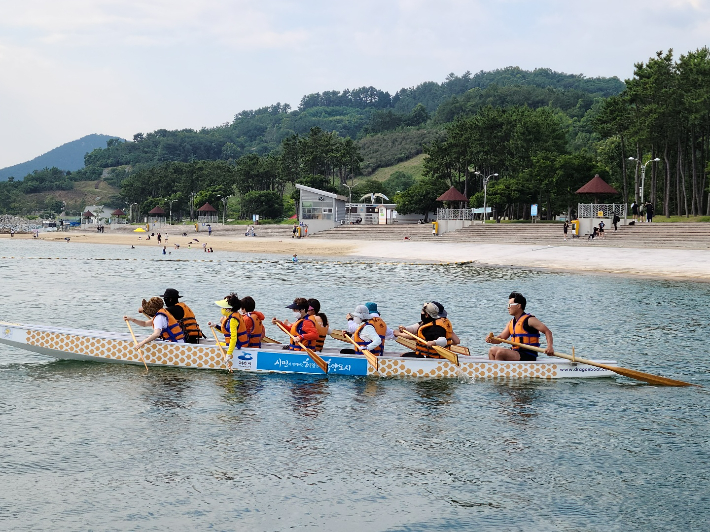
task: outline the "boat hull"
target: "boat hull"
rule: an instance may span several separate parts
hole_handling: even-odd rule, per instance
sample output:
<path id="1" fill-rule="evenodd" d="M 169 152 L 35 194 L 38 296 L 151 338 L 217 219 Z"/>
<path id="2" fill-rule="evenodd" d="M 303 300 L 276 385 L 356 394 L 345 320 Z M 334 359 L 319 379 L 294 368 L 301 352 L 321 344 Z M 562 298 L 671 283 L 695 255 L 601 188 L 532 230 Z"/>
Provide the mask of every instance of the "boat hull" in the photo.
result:
<path id="1" fill-rule="evenodd" d="M 548 379 L 610 377 L 616 374 L 604 369 L 550 357 L 542 357 L 536 362 L 516 362 L 492 361 L 482 357 L 459 357 L 460 368 L 447 360 L 406 358 L 395 355 L 380 357 L 378 370 L 373 369 L 362 356 L 340 354 L 337 349 L 325 349 L 320 355 L 329 365 L 329 373 L 334 375 L 435 378 L 525 378 Z M 0 322 L 0 343 L 59 359 L 143 365 L 143 362 L 129 334 Z M 215 342 L 195 345 L 164 342 L 151 342 L 144 347 L 145 362 L 150 366 L 226 370 L 228 366 Z M 236 351 L 231 361 L 234 371 L 323 374 L 322 370 L 305 354 L 281 349 L 280 345 L 274 348 L 265 346 L 259 349 L 244 349 Z M 615 366 L 615 361 L 599 360 L 604 364 Z"/>

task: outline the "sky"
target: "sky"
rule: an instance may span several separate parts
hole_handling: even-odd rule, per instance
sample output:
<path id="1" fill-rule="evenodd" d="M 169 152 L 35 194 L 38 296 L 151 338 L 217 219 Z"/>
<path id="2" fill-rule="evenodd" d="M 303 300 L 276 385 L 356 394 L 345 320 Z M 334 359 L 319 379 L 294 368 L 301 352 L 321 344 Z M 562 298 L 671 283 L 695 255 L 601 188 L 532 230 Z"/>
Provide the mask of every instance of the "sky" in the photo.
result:
<path id="1" fill-rule="evenodd" d="M 634 63 L 646 61 L 658 51 L 673 48 L 676 56 L 710 44 L 710 0 L 596 0 L 590 3 L 565 0 L 362 0 L 347 2 L 328 0 L 6 0 L 0 3 L 0 168 L 27 161 L 62 144 L 94 132 L 131 139 L 135 133 L 155 130 L 211 127 L 230 122 L 237 112 L 282 102 L 296 108 L 303 94 L 371 85 L 391 93 L 427 81 L 443 82 L 447 75 L 516 66 L 529 70 L 539 67 L 588 76 L 617 76 L 623 80 L 632 76 Z"/>

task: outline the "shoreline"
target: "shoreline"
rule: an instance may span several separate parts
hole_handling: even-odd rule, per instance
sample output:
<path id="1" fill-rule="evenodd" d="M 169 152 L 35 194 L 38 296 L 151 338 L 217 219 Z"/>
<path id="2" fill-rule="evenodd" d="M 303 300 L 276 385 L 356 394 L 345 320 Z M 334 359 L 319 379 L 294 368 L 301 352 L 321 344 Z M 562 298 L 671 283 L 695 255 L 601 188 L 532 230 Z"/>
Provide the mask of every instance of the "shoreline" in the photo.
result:
<path id="1" fill-rule="evenodd" d="M 710 250 L 672 249 L 653 249 L 565 246 L 525 246 L 506 244 L 450 243 L 405 241 L 373 241 L 252 237 L 214 234 L 210 236 L 199 234 L 192 247 L 200 249 L 205 242 L 218 253 L 222 251 L 282 255 L 290 257 L 295 253 L 300 256 L 339 257 L 430 263 L 470 263 L 484 266 L 521 268 L 548 271 L 583 273 L 682 281 L 710 282 Z M 41 232 L 39 240 L 49 242 L 63 242 L 66 237 L 70 238 L 69 244 L 84 243 L 126 246 L 163 246 L 172 251 L 176 243 L 184 250 L 195 237 L 171 235 L 167 244 L 158 244 L 154 237 L 147 241 L 135 234 L 124 234 L 73 232 Z M 12 238 L 33 240 L 32 235 L 22 234 Z M 0 240 L 10 239 L 10 235 L 0 235 Z"/>

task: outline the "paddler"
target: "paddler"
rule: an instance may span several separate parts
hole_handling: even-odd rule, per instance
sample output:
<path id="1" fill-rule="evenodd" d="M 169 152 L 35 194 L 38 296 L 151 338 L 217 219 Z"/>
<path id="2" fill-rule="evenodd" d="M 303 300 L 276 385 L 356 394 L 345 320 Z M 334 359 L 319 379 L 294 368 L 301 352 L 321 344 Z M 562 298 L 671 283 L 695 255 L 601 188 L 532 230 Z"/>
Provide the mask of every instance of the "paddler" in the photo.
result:
<path id="1" fill-rule="evenodd" d="M 193 311 L 184 303 L 177 301 L 182 297 L 176 289 L 171 288 L 167 288 L 162 296 L 165 304 L 165 309 L 179 322 L 183 329 L 186 343 L 198 344 L 201 338 L 205 337 L 197 322 Z"/>
<path id="2" fill-rule="evenodd" d="M 240 349 L 247 346 L 248 342 L 248 337 L 245 323 L 240 314 L 241 302 L 236 293 L 231 293 L 223 299 L 214 302 L 221 309 L 222 319 L 220 325 L 215 325 L 208 321 L 208 326 L 214 326 L 219 331 L 223 333 L 227 347 L 227 355 L 230 357 L 235 349 Z"/>
<path id="3" fill-rule="evenodd" d="M 319 336 L 318 332 L 313 321 L 307 318 L 307 314 L 309 306 L 308 301 L 304 298 L 296 298 L 291 305 L 285 307 L 292 310 L 294 322 L 290 324 L 287 319 L 280 324 L 287 329 L 296 341 L 292 339 L 289 345 L 283 348 L 295 351 L 302 351 L 302 347 L 295 342 L 297 341 L 301 343 L 306 347 L 310 349 L 314 349 L 318 340 Z M 271 319 L 273 324 L 280 323 L 275 317 Z"/>
<path id="4" fill-rule="evenodd" d="M 309 306 L 307 315 L 309 320 L 313 321 L 319 335 L 319 337 L 316 343 L 314 350 L 318 352 L 322 351 L 326 337 L 329 334 L 330 330 L 326 314 L 320 312 L 321 305 L 318 299 L 308 299 L 308 304 Z"/>
<path id="5" fill-rule="evenodd" d="M 147 343 L 159 338 L 164 341 L 180 343 L 184 343 L 184 335 L 182 329 L 176 319 L 163 308 L 164 304 L 162 299 L 158 297 L 153 297 L 147 301 L 143 298 L 139 311 L 151 319 L 149 320 L 140 320 L 126 316 L 124 316 L 124 320 L 130 321 L 138 325 L 145 327 L 153 327 L 153 333 L 145 339 L 139 342 L 136 347 L 140 349 Z"/>
<path id="6" fill-rule="evenodd" d="M 365 304 L 371 316 L 370 322 L 377 330 L 381 332 L 381 328 L 385 330 L 383 340 L 389 340 L 394 338 L 394 333 L 392 329 L 388 327 L 382 318 L 378 310 L 377 303 L 371 302 L 366 302 Z M 358 326 L 351 314 L 347 314 L 348 326 L 347 332 L 354 333 Z"/>
<path id="7" fill-rule="evenodd" d="M 554 352 L 552 331 L 533 315 L 525 313 L 526 299 L 523 295 L 517 292 L 513 292 L 509 295 L 508 306 L 508 313 L 513 317 L 504 330 L 498 336 L 503 339 L 510 338 L 514 341 L 536 347 L 540 347 L 540 333 L 545 335 L 547 346 L 544 353 L 551 356 Z M 516 346 L 510 348 L 500 347 L 491 347 L 489 351 L 489 359 L 493 360 L 516 361 L 533 361 L 537 359 L 539 353 Z M 501 344 L 499 340 L 492 336 L 485 339 L 486 343 Z"/>
<path id="8" fill-rule="evenodd" d="M 255 310 L 255 302 L 253 298 L 249 296 L 247 296 L 241 299 L 241 311 L 243 312 L 242 317 L 246 326 L 248 341 L 248 347 L 253 348 L 260 348 L 262 343 L 262 339 L 265 333 L 263 322 L 265 318 L 264 314 Z"/>
<path id="9" fill-rule="evenodd" d="M 408 338 L 410 337 L 404 333 L 405 330 L 417 336 L 426 343 L 417 342 L 414 352 L 405 353 L 401 356 L 407 357 L 420 358 L 442 358 L 433 347 L 435 345 L 445 348 L 450 347 L 453 343 L 453 331 L 451 323 L 447 317 L 439 317 L 444 308 L 430 301 L 423 306 L 420 317 L 420 322 L 407 326 L 400 325 L 397 331 L 394 332 L 394 336 Z"/>
<path id="10" fill-rule="evenodd" d="M 348 314 L 349 320 L 357 323 L 357 327 L 352 334 L 352 338 L 361 348 L 369 350 L 376 356 L 382 356 L 384 348 L 384 339 L 386 330 L 386 326 L 383 321 L 379 318 L 378 326 L 380 330 L 372 323 L 373 319 L 378 317 L 372 315 L 366 305 L 358 305 L 352 313 Z M 360 352 L 353 349 L 346 348 L 339 351 L 344 354 L 354 354 Z"/>

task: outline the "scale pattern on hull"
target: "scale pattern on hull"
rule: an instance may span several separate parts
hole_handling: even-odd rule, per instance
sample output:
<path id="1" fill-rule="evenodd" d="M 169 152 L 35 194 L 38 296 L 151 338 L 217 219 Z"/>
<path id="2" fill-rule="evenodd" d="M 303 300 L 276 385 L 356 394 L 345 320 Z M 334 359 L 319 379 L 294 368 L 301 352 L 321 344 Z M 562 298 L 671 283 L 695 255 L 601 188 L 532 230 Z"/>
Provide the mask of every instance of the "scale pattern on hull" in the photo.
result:
<path id="1" fill-rule="evenodd" d="M 105 339 L 79 336 L 41 331 L 27 330 L 27 344 L 49 349 L 79 354 L 87 356 L 141 363 L 141 358 L 131 342 L 120 340 Z M 219 369 L 225 367 L 224 363 L 216 348 L 189 349 L 186 344 L 180 344 L 153 342 L 144 347 L 144 356 L 147 363 L 175 366 Z"/>
<path id="2" fill-rule="evenodd" d="M 422 363 L 416 363 L 417 359 L 403 359 L 399 360 L 387 359 L 380 359 L 379 364 L 379 374 L 383 376 L 441 377 L 446 378 L 454 378 L 460 376 L 466 376 L 472 378 L 537 378 L 550 379 L 558 377 L 557 364 L 506 363 L 462 362 L 459 370 L 453 363 L 444 360 L 438 361 L 438 364 Z M 377 373 L 370 367 L 367 373 L 372 375 Z M 415 367 L 426 365 L 426 367 Z"/>

